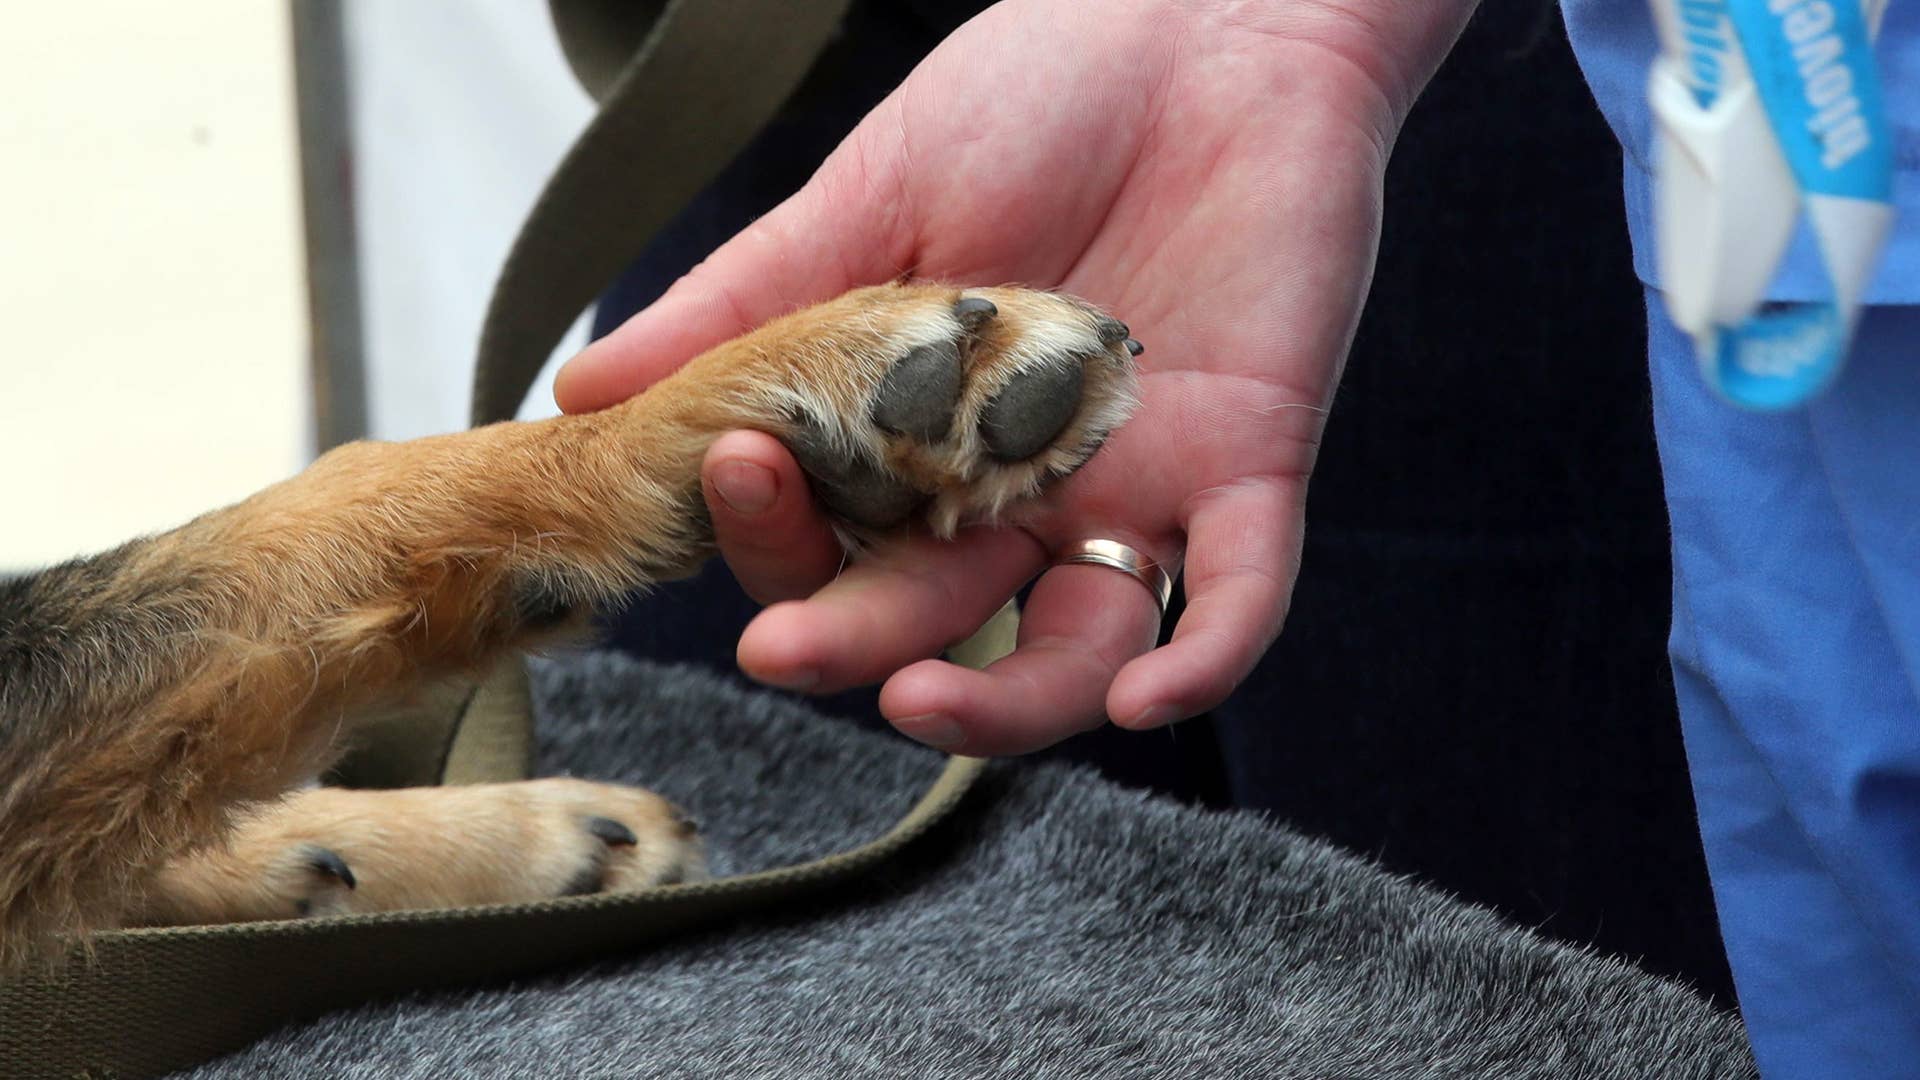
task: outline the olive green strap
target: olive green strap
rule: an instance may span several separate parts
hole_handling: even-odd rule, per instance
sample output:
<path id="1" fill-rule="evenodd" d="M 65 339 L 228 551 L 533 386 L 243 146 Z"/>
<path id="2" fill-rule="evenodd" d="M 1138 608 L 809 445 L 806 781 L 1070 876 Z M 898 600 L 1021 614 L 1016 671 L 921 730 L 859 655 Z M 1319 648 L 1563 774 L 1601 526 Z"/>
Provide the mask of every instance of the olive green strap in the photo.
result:
<path id="1" fill-rule="evenodd" d="M 840 25 L 849 0 L 549 0 L 554 23 L 570 66 L 602 107 L 556 167 L 513 243 L 488 305 L 476 362 L 471 417 L 476 425 L 511 419 L 566 329 L 665 225 L 737 155 L 791 93 Z M 329 779 L 344 786 L 383 787 L 510 780 L 526 777 L 532 725 L 519 658 L 511 658 L 484 675 L 479 686 L 459 679 L 388 709 L 365 727 L 356 751 Z"/>
<path id="2" fill-rule="evenodd" d="M 120 932 L 98 937 L 92 962 L 76 958 L 62 975 L 0 984 L 0 1078 L 147 1077 L 182 1068 L 237 1049 L 285 1024 L 380 997 L 526 974 L 559 965 L 586 961 L 689 932 L 780 901 L 785 905 L 826 887 L 861 877 L 948 815 L 983 766 L 975 759 L 952 758 L 934 785 L 901 821 L 877 840 L 812 862 L 745 876 L 633 893 L 570 898 L 538 904 Z"/>
<path id="3" fill-rule="evenodd" d="M 533 756 L 533 734 L 530 691 L 524 661 L 516 654 L 500 660 L 479 680 L 460 676 L 422 687 L 404 699 L 371 709 L 355 717 L 356 752 L 333 769 L 326 779 L 328 785 L 361 788 L 391 788 L 520 780 L 530 775 Z"/>
<path id="4" fill-rule="evenodd" d="M 508 257 L 482 330 L 471 415 L 475 424 L 510 418 L 566 329 L 663 227 L 739 153 L 793 91 L 840 24 L 849 0 L 550 0 L 569 62 L 603 105 L 549 179 Z"/>
<path id="5" fill-rule="evenodd" d="M 849 0 L 550 0 L 554 22 L 570 66 L 602 107 L 557 166 L 518 234 L 496 284 L 483 325 L 476 366 L 471 416 L 475 425 L 511 418 L 567 328 L 664 226 L 737 155 L 791 93 L 840 25 Z M 519 659 L 514 657 L 484 676 L 477 697 L 472 683 L 459 680 L 390 710 L 359 739 L 359 749 L 331 778 L 347 786 L 387 787 L 518 779 L 526 776 L 531 727 Z"/>

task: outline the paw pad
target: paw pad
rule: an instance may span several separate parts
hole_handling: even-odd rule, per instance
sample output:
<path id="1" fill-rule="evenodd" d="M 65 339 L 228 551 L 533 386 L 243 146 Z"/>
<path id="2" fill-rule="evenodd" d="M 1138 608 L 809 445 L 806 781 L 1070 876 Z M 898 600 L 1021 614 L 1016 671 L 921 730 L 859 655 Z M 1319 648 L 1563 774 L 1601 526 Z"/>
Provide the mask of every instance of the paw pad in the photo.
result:
<path id="1" fill-rule="evenodd" d="M 872 411 L 874 424 L 891 433 L 908 436 L 923 442 L 934 442 L 945 438 L 951 427 L 962 391 L 962 363 L 958 348 L 953 342 L 916 347 L 892 367 L 879 386 Z"/>
<path id="2" fill-rule="evenodd" d="M 884 530 L 903 524 L 925 501 L 924 495 L 860 458 L 849 456 L 816 427 L 803 421 L 786 444 L 812 483 L 815 494 L 827 510 L 861 527 Z"/>
<path id="3" fill-rule="evenodd" d="M 848 294 L 848 338 L 864 343 L 849 371 L 856 375 L 852 395 L 820 394 L 803 385 L 802 401 L 790 405 L 780 434 L 807 476 L 821 507 L 836 519 L 843 542 L 855 545 L 922 515 L 935 535 L 950 537 L 963 521 L 996 519 L 1002 511 L 1077 470 L 1132 408 L 1136 374 L 1131 358 L 1142 350 L 1126 324 L 1073 297 L 1015 287 L 988 288 L 966 296 L 937 285 L 902 285 Z"/>
<path id="4" fill-rule="evenodd" d="M 1003 462 L 1024 461 L 1047 447 L 1064 429 L 1079 407 L 1084 376 L 1082 367 L 1076 364 L 1056 364 L 1016 374 L 1004 389 L 985 406 L 980 423 L 981 438 L 992 457 Z"/>

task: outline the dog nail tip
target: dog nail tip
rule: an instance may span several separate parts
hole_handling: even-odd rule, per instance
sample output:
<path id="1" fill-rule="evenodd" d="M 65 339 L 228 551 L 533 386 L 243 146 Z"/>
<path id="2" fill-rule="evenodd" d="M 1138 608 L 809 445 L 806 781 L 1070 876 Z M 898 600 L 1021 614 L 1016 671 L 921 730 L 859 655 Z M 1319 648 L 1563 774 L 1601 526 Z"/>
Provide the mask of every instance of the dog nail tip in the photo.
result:
<path id="1" fill-rule="evenodd" d="M 972 331 L 999 314 L 997 306 L 988 299 L 976 297 L 963 297 L 954 304 L 953 313 L 965 328 Z"/>
<path id="2" fill-rule="evenodd" d="M 587 819 L 585 825 L 588 831 L 610 846 L 632 846 L 637 844 L 637 837 L 628 827 L 617 821 L 608 818 L 595 816 Z"/>
<path id="3" fill-rule="evenodd" d="M 1137 357 L 1144 352 L 1144 345 L 1137 340 L 1130 337 L 1124 341 L 1125 348 L 1131 356 Z"/>
<path id="4" fill-rule="evenodd" d="M 699 821 L 684 811 L 676 807 L 671 813 L 676 826 L 683 836 L 694 836 L 701 830 Z"/>
<path id="5" fill-rule="evenodd" d="M 357 880 L 347 863 L 336 853 L 328 849 L 318 849 L 309 854 L 308 864 L 317 872 L 328 875 L 338 880 L 349 890 L 357 889 Z"/>

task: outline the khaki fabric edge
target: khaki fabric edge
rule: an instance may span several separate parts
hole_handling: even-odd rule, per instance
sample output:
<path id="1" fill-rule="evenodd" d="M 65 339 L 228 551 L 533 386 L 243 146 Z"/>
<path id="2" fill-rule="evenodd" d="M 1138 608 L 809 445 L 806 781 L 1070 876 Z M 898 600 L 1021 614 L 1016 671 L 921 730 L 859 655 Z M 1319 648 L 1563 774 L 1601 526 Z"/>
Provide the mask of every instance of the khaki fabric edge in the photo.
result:
<path id="1" fill-rule="evenodd" d="M 359 788 L 389 788 L 478 783 L 522 779 L 530 774 L 533 760 L 533 732 L 530 689 L 524 660 L 517 654 L 500 660 L 483 678 L 449 678 L 420 688 L 405 699 L 362 712 L 353 723 L 359 750 L 337 765 L 326 778 L 329 785 Z"/>

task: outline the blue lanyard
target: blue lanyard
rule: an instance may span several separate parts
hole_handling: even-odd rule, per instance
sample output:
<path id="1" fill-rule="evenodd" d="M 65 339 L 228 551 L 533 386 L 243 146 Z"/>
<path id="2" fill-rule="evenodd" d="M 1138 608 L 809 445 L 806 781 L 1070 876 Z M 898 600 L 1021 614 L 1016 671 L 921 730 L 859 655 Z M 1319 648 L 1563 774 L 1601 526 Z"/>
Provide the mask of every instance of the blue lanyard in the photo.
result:
<path id="1" fill-rule="evenodd" d="M 1657 125 L 1656 218 L 1661 279 L 1673 320 L 1693 337 L 1703 376 L 1724 398 L 1743 407 L 1768 410 L 1799 406 L 1829 385 L 1842 369 L 1864 297 L 1892 225 L 1893 153 L 1871 38 L 1886 0 L 1651 0 L 1664 46 L 1649 78 L 1649 95 Z M 1770 302 L 1763 298 L 1804 211 L 1829 286 L 1825 298 L 1805 302 Z"/>

